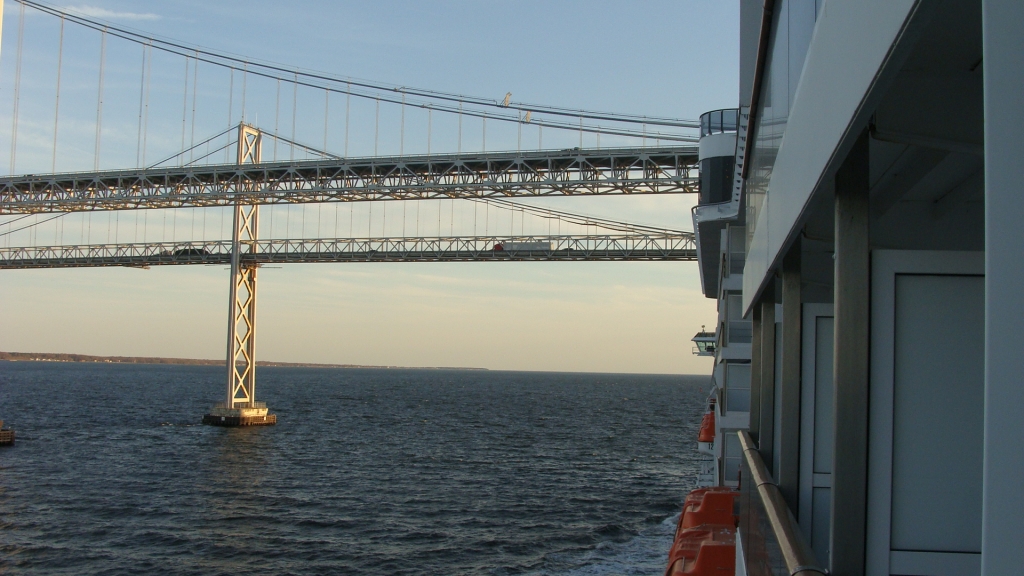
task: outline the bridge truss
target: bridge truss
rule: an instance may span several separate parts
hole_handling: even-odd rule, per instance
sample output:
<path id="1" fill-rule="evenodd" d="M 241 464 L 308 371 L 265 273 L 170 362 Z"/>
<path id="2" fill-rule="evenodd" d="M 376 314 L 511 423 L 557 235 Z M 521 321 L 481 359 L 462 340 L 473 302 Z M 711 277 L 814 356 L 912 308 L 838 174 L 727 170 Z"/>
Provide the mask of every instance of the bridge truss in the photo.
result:
<path id="1" fill-rule="evenodd" d="M 0 178 L 0 214 L 155 208 L 208 207 L 253 204 L 316 203 L 342 201 L 402 200 L 587 195 L 694 193 L 698 186 L 698 156 L 694 145 L 659 148 L 613 149 L 584 149 L 345 159 L 177 167 L 81 173 L 13 176 Z"/>
<path id="2" fill-rule="evenodd" d="M 680 232 L 673 234 L 640 234 L 557 236 L 509 236 L 336 239 L 255 240 L 251 250 L 238 254 L 241 267 L 267 264 L 347 262 L 502 262 L 525 261 L 689 261 L 697 259 L 693 234 Z M 209 241 L 0 248 L 0 269 L 95 267 L 125 266 L 140 267 L 167 265 L 231 265 L 232 240 Z"/>

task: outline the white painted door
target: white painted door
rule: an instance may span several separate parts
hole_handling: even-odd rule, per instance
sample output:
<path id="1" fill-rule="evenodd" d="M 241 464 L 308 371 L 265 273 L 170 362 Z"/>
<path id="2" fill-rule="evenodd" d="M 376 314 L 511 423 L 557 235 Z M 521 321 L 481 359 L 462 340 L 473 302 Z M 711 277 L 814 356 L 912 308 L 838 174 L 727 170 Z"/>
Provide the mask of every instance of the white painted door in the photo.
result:
<path id="1" fill-rule="evenodd" d="M 984 393 L 984 262 L 980 253 L 948 252 L 874 251 L 872 269 L 872 325 L 869 458 L 868 574 L 873 575 L 980 575 Z"/>
<path id="2" fill-rule="evenodd" d="M 833 364 L 834 316 L 832 304 L 803 304 L 802 312 L 800 484 L 798 520 L 805 537 L 816 555 L 820 565 L 828 567 L 830 554 L 830 500 L 833 438 Z"/>

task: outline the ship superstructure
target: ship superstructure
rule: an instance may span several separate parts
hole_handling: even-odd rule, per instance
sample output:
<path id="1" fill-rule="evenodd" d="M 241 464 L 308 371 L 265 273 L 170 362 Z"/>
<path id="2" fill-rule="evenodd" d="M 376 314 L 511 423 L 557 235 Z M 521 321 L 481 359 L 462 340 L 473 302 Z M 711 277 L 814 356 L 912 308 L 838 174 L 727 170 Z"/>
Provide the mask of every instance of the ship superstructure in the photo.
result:
<path id="1" fill-rule="evenodd" d="M 708 546 L 735 546 L 737 574 L 943 575 L 1024 573 L 1023 419 L 1024 383 L 1024 304 L 1024 98 L 1024 4 L 1016 0 L 740 0 L 740 92 L 736 108 L 712 111 L 701 117 L 701 196 L 693 215 L 704 295 L 718 301 L 717 327 L 694 336 L 695 353 L 714 356 L 713 386 L 698 446 L 706 458 L 698 484 L 737 495 L 734 544 L 726 526 L 705 529 Z M 671 573 L 694 573 L 697 555 L 683 561 L 688 544 L 677 544 Z"/>

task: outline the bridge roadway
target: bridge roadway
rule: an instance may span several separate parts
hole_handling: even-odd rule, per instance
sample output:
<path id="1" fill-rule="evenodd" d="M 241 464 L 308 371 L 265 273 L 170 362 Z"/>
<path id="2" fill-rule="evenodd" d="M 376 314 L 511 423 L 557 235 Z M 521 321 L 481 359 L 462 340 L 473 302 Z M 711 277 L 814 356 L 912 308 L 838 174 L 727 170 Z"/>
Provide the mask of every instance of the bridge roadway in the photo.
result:
<path id="1" fill-rule="evenodd" d="M 267 239 L 240 247 L 240 265 L 291 263 L 350 262 L 583 261 L 648 261 L 661 260 L 696 261 L 696 251 L 692 232 L 677 233 L 552 236 L 511 236 L 338 239 Z M 219 264 L 231 264 L 232 240 L 209 241 L 0 248 L 0 269 L 90 267 Z M 526 249 L 513 243 L 531 243 Z"/>
<path id="2" fill-rule="evenodd" d="M 315 202 L 547 196 L 560 195 L 694 193 L 699 189 L 697 146 L 678 146 L 610 149 L 581 149 L 358 158 L 341 158 L 267 163 L 172 167 L 58 174 L 19 175 L 0 178 L 0 214 L 218 206 L 245 204 L 309 203 Z"/>

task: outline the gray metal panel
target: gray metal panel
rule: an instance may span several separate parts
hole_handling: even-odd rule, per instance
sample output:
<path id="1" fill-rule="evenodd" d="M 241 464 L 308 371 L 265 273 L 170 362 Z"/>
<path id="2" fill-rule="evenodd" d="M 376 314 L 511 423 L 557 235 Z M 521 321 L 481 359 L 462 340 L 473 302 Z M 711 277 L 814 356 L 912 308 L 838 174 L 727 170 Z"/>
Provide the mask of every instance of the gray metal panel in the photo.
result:
<path id="1" fill-rule="evenodd" d="M 834 382 L 833 372 L 834 366 L 834 319 L 830 316 L 820 316 L 815 319 L 815 329 L 814 398 L 811 407 L 814 416 L 813 429 L 813 459 L 812 474 L 832 474 L 834 424 L 833 420 Z"/>
<path id="2" fill-rule="evenodd" d="M 760 420 L 758 446 L 759 451 L 766 465 L 770 465 L 773 461 L 774 444 L 775 384 L 775 337 L 776 333 L 775 310 L 775 302 L 761 302 L 761 335 L 760 358 L 761 363 L 760 374 Z"/>
<path id="3" fill-rule="evenodd" d="M 891 546 L 893 550 L 981 553 L 984 386 L 984 277 L 976 276 L 896 275 L 894 339 L 892 486 Z"/>

